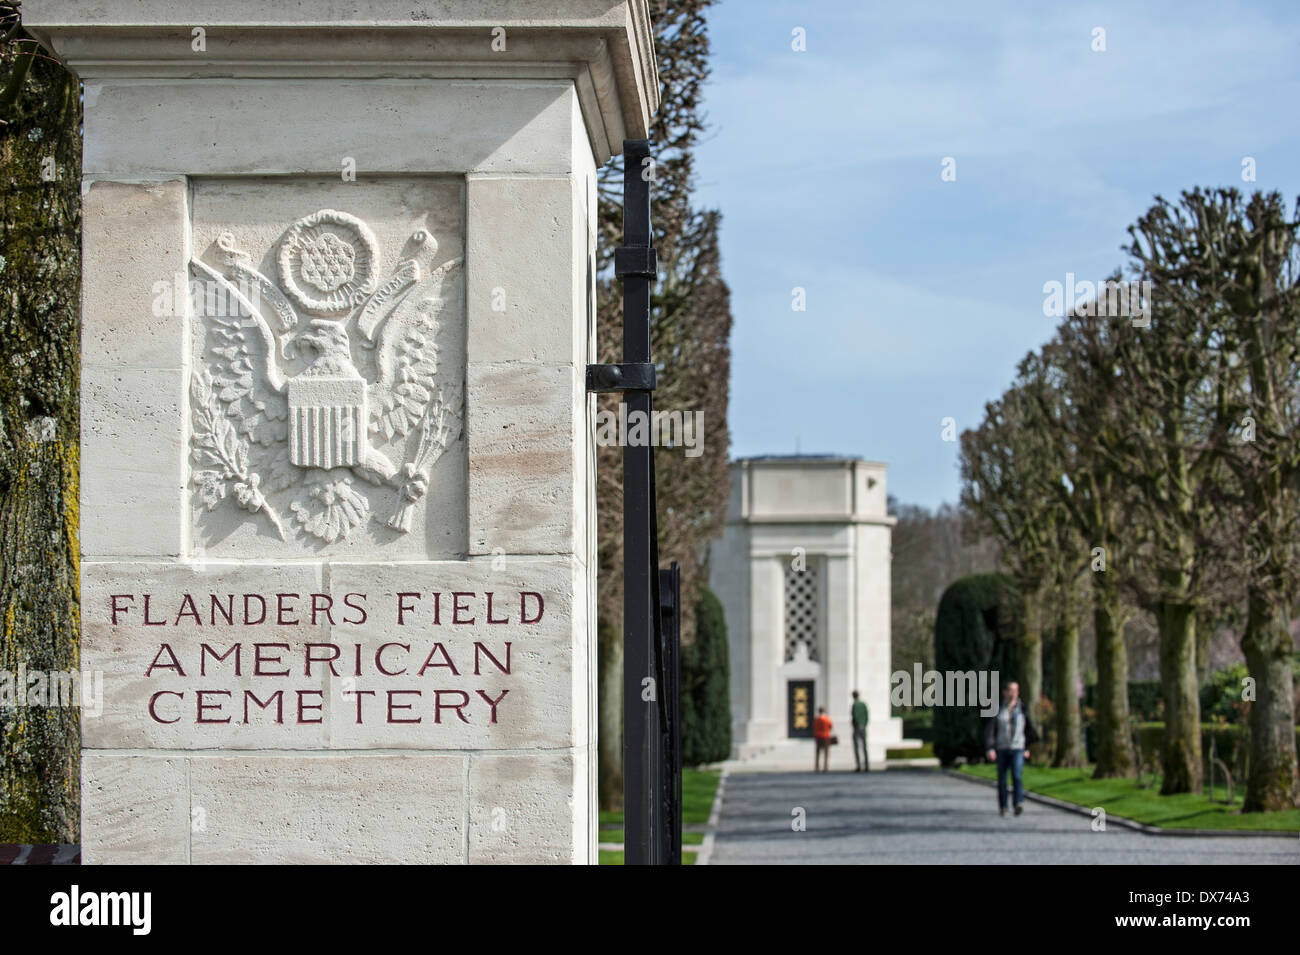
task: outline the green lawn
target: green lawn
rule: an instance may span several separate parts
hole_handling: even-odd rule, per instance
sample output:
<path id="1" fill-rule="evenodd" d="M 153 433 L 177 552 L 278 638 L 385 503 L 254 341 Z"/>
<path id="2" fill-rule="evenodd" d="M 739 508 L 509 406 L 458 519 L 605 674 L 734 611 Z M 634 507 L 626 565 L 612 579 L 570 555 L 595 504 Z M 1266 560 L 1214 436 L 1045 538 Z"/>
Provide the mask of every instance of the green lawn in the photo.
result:
<path id="1" fill-rule="evenodd" d="M 706 770 L 684 769 L 682 787 L 683 825 L 703 825 L 707 823 L 721 775 L 719 770 Z M 602 825 L 621 826 L 623 822 L 623 813 L 602 811 L 599 815 L 599 821 Z"/>
<path id="2" fill-rule="evenodd" d="M 608 850 L 599 850 L 599 865 L 624 865 L 624 855 L 623 851 Z M 696 858 L 696 854 L 692 852 L 684 852 L 683 853 L 682 865 L 691 865 L 695 864 Z"/>
<path id="3" fill-rule="evenodd" d="M 1293 833 L 1300 829 L 1300 809 L 1266 813 L 1243 814 L 1240 810 L 1242 802 L 1239 791 L 1232 806 L 1213 801 L 1205 794 L 1159 795 L 1160 777 L 1146 777 L 1150 788 L 1141 788 L 1131 779 L 1091 779 L 1091 769 L 1067 769 L 1025 766 L 1023 780 L 1027 790 L 1087 808 L 1103 808 L 1108 814 L 1163 828 L 1232 829 L 1278 831 Z M 964 773 L 986 779 L 996 779 L 996 768 L 991 764 L 978 764 L 961 768 Z M 1219 799 L 1225 798 L 1223 789 L 1218 787 Z"/>
<path id="4" fill-rule="evenodd" d="M 682 785 L 683 825 L 703 825 L 707 823 L 721 777 L 720 771 L 684 769 Z M 598 833 L 599 841 L 603 843 L 621 843 L 623 839 L 623 812 L 603 812 L 599 814 L 600 829 Z M 600 849 L 599 854 L 599 865 L 623 865 L 623 851 Z M 702 845 L 704 833 L 698 832 L 683 832 L 683 847 Z M 683 848 L 683 864 L 695 864 L 695 852 Z"/>
<path id="5" fill-rule="evenodd" d="M 624 839 L 624 831 L 621 827 L 616 829 L 599 829 L 599 841 L 603 843 L 622 843 Z M 703 844 L 704 833 L 698 832 L 683 832 L 682 837 L 683 846 L 698 845 Z"/>

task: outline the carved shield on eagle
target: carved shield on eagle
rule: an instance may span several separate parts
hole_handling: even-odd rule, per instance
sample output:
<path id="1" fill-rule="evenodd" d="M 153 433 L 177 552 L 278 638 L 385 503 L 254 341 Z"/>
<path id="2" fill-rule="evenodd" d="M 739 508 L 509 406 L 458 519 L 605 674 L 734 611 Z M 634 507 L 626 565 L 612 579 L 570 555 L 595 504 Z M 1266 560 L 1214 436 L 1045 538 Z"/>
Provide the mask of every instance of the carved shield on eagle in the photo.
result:
<path id="1" fill-rule="evenodd" d="M 326 208 L 294 223 L 281 237 L 274 259 L 275 281 L 255 266 L 230 232 L 222 233 L 207 257 L 191 259 L 191 303 L 204 330 L 203 361 L 191 380 L 193 482 L 202 508 L 234 507 L 284 541 L 296 534 L 325 545 L 345 539 L 365 523 L 379 523 L 389 535 L 408 532 L 413 508 L 428 492 L 438 457 L 460 436 L 462 423 L 461 378 L 440 368 L 441 337 L 462 298 L 462 261 L 458 258 L 433 267 L 438 243 L 423 229 L 410 236 L 407 255 L 384 277 L 376 238 L 362 219 Z"/>

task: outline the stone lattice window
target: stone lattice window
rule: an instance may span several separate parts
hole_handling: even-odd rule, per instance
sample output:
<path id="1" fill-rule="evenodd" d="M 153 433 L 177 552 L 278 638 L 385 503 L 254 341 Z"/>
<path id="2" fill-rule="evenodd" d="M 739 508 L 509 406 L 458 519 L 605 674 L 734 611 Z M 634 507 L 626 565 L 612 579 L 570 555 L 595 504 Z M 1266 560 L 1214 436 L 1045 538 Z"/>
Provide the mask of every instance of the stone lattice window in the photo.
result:
<path id="1" fill-rule="evenodd" d="M 785 570 L 785 663 L 794 660 L 801 644 L 806 647 L 808 660 L 819 661 L 818 640 L 819 594 L 817 565 L 810 561 L 804 570 L 799 570 L 788 564 Z"/>

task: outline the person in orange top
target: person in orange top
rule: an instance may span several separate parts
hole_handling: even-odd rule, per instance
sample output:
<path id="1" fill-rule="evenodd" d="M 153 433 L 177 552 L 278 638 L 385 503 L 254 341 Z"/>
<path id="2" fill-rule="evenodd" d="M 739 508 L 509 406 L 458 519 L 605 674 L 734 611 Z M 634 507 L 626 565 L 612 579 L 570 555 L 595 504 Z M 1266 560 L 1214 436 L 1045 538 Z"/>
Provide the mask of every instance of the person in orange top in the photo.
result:
<path id="1" fill-rule="evenodd" d="M 822 771 L 829 771 L 829 757 L 832 735 L 832 722 L 824 707 L 819 707 L 818 712 L 813 724 L 813 733 L 815 741 L 815 757 L 814 772 L 818 771 L 820 765 L 824 764 Z M 824 762 L 822 758 L 823 752 L 825 756 Z"/>

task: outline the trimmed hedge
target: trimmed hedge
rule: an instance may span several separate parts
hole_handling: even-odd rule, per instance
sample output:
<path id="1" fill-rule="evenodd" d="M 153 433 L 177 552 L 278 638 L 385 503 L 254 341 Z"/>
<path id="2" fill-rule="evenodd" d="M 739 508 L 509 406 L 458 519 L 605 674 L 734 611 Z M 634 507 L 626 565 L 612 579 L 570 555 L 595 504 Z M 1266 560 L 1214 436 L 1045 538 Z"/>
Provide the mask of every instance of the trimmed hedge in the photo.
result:
<path id="1" fill-rule="evenodd" d="M 1208 759 L 1212 741 L 1216 754 L 1235 774 L 1245 767 L 1247 728 L 1244 724 L 1201 723 L 1202 756 Z M 1165 723 L 1152 721 L 1140 723 L 1137 727 L 1137 739 L 1140 750 L 1139 756 L 1147 767 L 1156 772 L 1160 771 Z M 1297 749 L 1300 749 L 1300 725 L 1296 729 Z"/>
<path id="2" fill-rule="evenodd" d="M 1134 718 L 1142 722 L 1157 721 L 1162 715 L 1163 705 L 1161 683 L 1156 681 L 1129 681 L 1128 686 L 1128 698 L 1130 713 Z M 1084 709 L 1093 710 L 1096 705 L 1096 684 L 1088 684 L 1085 688 L 1083 703 Z"/>
<path id="3" fill-rule="evenodd" d="M 938 672 L 998 670 L 1000 682 L 1020 678 L 1014 611 L 1014 589 L 1009 577 L 999 574 L 980 574 L 958 579 L 943 593 L 938 606 L 935 627 L 935 667 Z M 977 760 L 983 753 L 983 725 L 977 704 L 965 707 L 945 706 L 935 708 L 933 726 L 934 753 L 944 765 L 951 765 L 959 756 Z"/>
<path id="4" fill-rule="evenodd" d="M 729 665 L 728 642 L 723 606 L 710 589 L 701 586 L 696 607 L 696 634 L 694 642 L 682 648 L 681 675 L 682 752 L 684 765 L 693 766 L 728 759 L 731 749 L 731 716 L 729 694 Z"/>
<path id="5" fill-rule="evenodd" d="M 1210 674 L 1209 681 L 1199 689 L 1199 704 L 1202 717 L 1223 719 L 1232 724 L 1241 724 L 1245 722 L 1248 709 L 1241 697 L 1244 679 L 1249 675 L 1246 663 L 1236 663 Z M 1160 680 L 1147 681 L 1132 681 L 1128 683 L 1128 701 L 1131 715 L 1140 722 L 1160 722 L 1163 718 L 1163 698 Z M 1085 689 L 1084 707 L 1095 710 L 1096 685 L 1088 685 Z M 1296 654 L 1293 660 L 1293 678 L 1300 691 L 1300 654 Z"/>
<path id="6" fill-rule="evenodd" d="M 902 724 L 904 737 L 917 739 L 925 743 L 932 743 L 934 739 L 934 710 L 929 710 L 909 707 L 901 711 Z M 897 711 L 894 715 L 900 715 Z"/>

